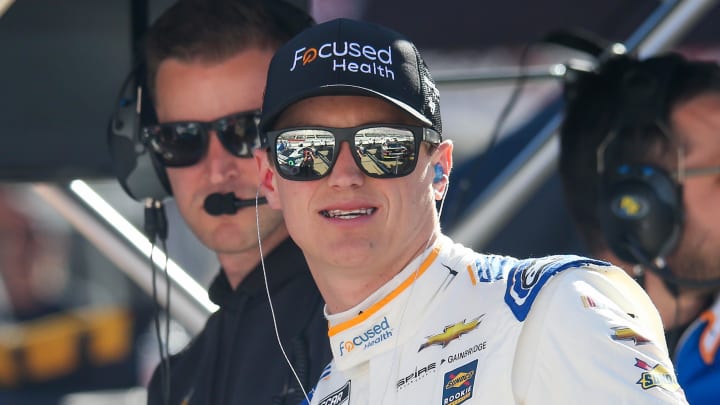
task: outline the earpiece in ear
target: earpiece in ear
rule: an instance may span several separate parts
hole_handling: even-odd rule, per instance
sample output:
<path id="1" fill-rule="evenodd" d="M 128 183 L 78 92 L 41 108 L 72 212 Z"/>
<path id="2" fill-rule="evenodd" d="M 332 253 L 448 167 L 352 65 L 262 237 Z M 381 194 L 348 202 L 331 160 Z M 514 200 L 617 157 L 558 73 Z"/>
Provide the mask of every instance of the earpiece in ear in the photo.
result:
<path id="1" fill-rule="evenodd" d="M 439 183 L 444 178 L 445 174 L 442 166 L 440 163 L 436 163 L 434 167 L 434 174 L 433 183 Z"/>

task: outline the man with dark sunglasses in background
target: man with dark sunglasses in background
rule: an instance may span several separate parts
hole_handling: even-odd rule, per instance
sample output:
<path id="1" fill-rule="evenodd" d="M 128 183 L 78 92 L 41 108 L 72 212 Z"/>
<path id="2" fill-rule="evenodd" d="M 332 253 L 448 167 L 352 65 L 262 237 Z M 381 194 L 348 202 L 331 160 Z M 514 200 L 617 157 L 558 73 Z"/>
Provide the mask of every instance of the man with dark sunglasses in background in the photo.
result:
<path id="1" fill-rule="evenodd" d="M 142 127 L 142 140 L 149 145 L 166 172 L 179 212 L 198 239 L 216 253 L 222 267 L 209 289 L 210 299 L 221 308 L 210 317 L 204 329 L 179 353 L 170 357 L 168 377 L 163 363 L 155 369 L 148 391 L 148 404 L 296 404 L 305 397 L 302 388 L 317 378 L 330 357 L 320 297 L 298 248 L 290 238 L 280 213 L 267 207 L 260 197 L 256 213 L 257 169 L 251 153 L 259 144 L 257 125 L 267 69 L 274 51 L 295 33 L 313 23 L 305 12 L 278 0 L 182 0 L 169 8 L 150 28 L 145 43 L 148 88 L 152 96 L 159 123 Z M 266 277 L 261 262 L 260 237 L 268 271 Z"/>
<path id="2" fill-rule="evenodd" d="M 324 299 L 333 359 L 309 399 L 310 404 L 537 404 L 686 403 L 668 355 L 659 315 L 642 289 L 622 270 L 607 263 L 576 256 L 556 256 L 525 260 L 480 254 L 453 242 L 441 233 L 436 203 L 444 194 L 452 164 L 452 142 L 442 139 L 439 93 L 416 47 L 404 36 L 376 25 L 341 18 L 307 29 L 279 49 L 271 62 L 262 109 L 261 134 L 268 151 L 256 151 L 262 187 L 271 206 L 282 210 L 290 234 L 301 248 Z M 313 173 L 296 172 L 277 152 L 277 146 L 309 141 L 319 139 Z"/>
<path id="3" fill-rule="evenodd" d="M 592 72 L 576 74 L 566 85 L 566 115 L 560 132 L 561 140 L 560 170 L 567 205 L 592 256 L 619 264 L 642 285 L 659 310 L 680 382 L 690 403 L 696 405 L 718 403 L 720 368 L 720 231 L 720 138 L 720 66 L 714 61 L 689 60 L 677 53 L 669 53 L 641 60 L 631 55 L 618 55 L 604 62 Z"/>

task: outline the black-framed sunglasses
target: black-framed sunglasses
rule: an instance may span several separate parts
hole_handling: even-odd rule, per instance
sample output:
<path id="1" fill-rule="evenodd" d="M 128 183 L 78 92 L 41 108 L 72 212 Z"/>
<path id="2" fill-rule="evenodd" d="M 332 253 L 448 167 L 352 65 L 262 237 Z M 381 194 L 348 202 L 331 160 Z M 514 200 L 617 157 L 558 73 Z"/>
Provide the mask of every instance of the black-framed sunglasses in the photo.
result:
<path id="1" fill-rule="evenodd" d="M 441 134 L 430 128 L 415 126 L 384 124 L 373 124 L 348 128 L 306 127 L 290 128 L 266 132 L 267 144 L 271 149 L 272 157 L 280 175 L 286 179 L 296 181 L 318 180 L 329 174 L 337 160 L 342 142 L 348 142 L 355 162 L 363 173 L 374 178 L 395 178 L 408 175 L 415 169 L 421 141 L 436 145 L 441 142 Z"/>
<path id="2" fill-rule="evenodd" d="M 253 150 L 260 146 L 258 127 L 260 115 L 259 109 L 231 114 L 209 122 L 190 121 L 165 123 L 143 127 L 142 132 L 143 140 L 157 156 L 161 163 L 168 167 L 184 167 L 196 164 L 206 155 L 209 143 L 210 131 L 215 131 L 222 145 L 232 154 L 240 158 L 252 158 Z"/>

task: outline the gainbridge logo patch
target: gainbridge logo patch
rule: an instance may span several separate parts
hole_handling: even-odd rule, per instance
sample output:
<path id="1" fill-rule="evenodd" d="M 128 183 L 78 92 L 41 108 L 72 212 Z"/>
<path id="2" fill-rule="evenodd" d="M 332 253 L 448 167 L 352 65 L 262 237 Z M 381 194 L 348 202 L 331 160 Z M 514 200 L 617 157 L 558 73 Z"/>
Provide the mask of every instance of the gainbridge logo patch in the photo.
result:
<path id="1" fill-rule="evenodd" d="M 373 46 L 356 42 L 342 41 L 343 42 L 333 41 L 316 46 L 298 48 L 293 52 L 294 58 L 290 67 L 291 72 L 314 63 L 325 63 L 332 72 L 340 71 L 353 73 L 374 75 L 391 80 L 395 80 L 395 73 L 391 68 L 393 64 L 392 47 L 382 48 L 377 48 Z"/>

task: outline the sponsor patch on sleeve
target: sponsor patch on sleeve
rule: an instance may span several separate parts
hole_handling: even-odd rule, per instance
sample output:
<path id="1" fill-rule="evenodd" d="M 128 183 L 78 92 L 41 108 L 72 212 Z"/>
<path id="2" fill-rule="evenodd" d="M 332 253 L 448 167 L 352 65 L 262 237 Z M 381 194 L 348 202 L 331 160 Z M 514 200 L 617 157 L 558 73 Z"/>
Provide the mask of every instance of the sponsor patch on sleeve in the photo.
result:
<path id="1" fill-rule="evenodd" d="M 667 391 L 674 392 L 680 389 L 674 374 L 671 372 L 661 364 L 651 365 L 644 361 L 636 358 L 635 366 L 643 370 L 638 381 L 636 383 L 641 386 L 644 391 L 655 387 L 667 390 Z"/>

